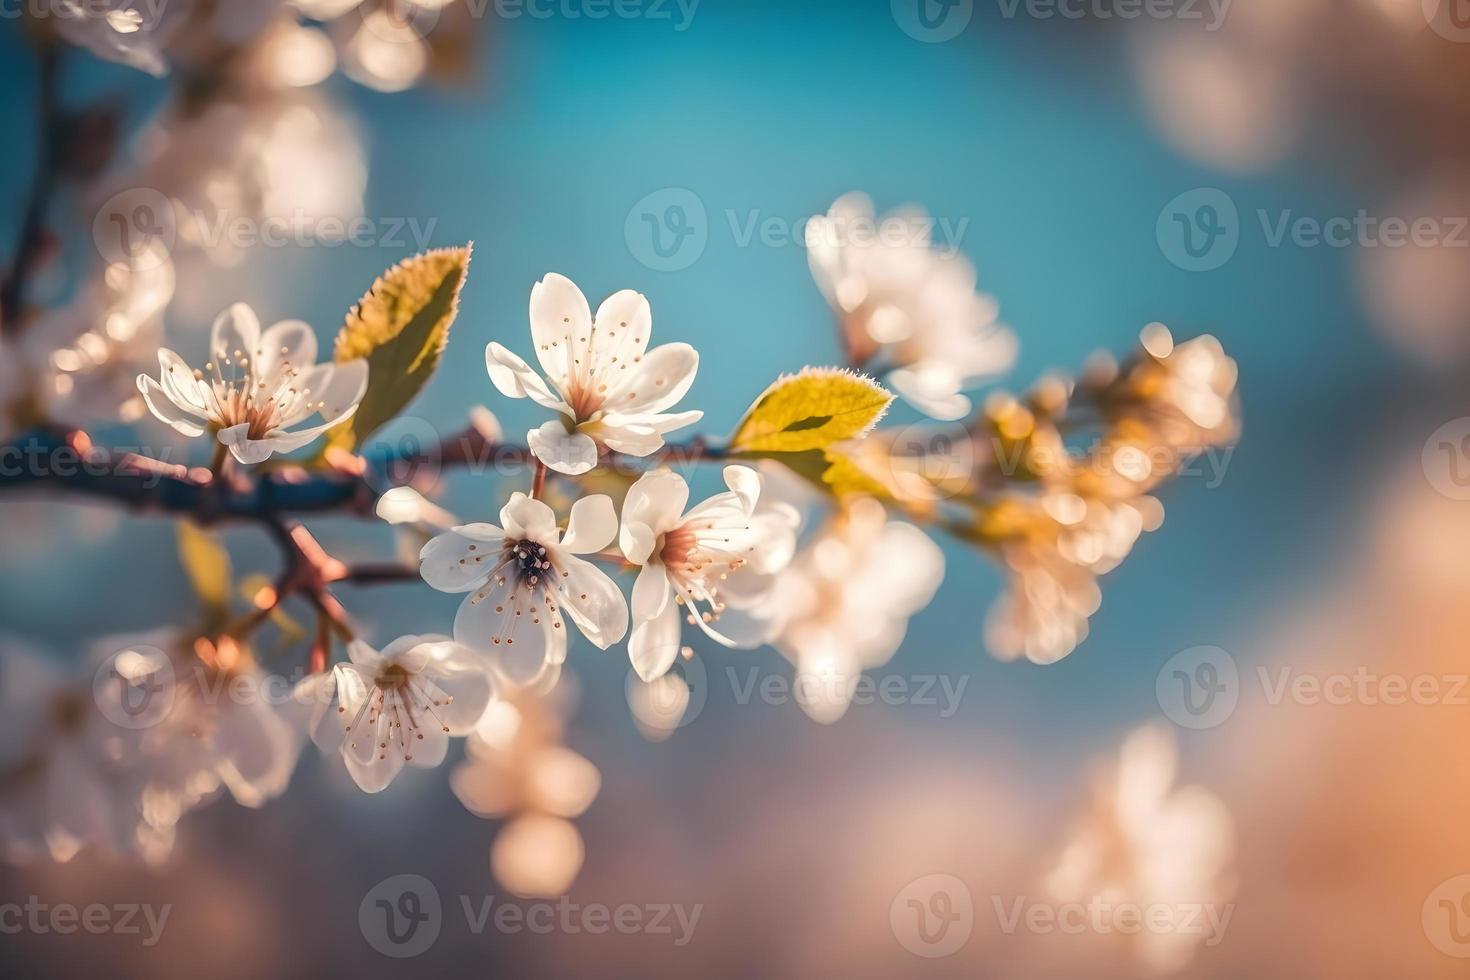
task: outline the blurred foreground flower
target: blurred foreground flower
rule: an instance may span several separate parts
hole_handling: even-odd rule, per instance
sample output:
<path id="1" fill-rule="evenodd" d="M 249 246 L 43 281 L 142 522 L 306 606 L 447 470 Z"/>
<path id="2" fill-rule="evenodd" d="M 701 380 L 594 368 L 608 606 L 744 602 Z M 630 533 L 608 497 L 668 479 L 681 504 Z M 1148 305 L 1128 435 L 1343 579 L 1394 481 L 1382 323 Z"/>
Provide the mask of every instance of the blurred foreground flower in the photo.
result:
<path id="1" fill-rule="evenodd" d="M 1234 839 L 1231 817 L 1219 799 L 1198 786 L 1174 787 L 1178 757 L 1172 730 L 1160 724 L 1137 729 L 1124 740 L 1119 764 L 1099 776 L 1089 808 L 1082 814 L 1071 839 L 1047 879 L 1047 888 L 1059 901 L 1082 902 L 1097 898 L 1115 908 L 1122 903 L 1167 911 L 1176 925 L 1191 908 L 1220 913 L 1234 894 L 1233 863 Z M 1192 920 L 1198 928 L 1137 931 L 1134 941 L 1136 955 L 1150 969 L 1163 972 L 1180 969 L 1191 960 L 1203 935 L 1204 915 Z"/>

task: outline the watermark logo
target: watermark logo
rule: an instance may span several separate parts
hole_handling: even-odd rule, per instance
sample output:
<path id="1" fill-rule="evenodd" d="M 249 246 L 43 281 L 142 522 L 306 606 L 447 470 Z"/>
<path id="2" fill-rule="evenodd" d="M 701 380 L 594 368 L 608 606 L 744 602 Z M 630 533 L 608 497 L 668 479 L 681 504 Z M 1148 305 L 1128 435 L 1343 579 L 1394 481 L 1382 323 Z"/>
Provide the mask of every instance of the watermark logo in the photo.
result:
<path id="1" fill-rule="evenodd" d="M 1421 923 L 1426 936 L 1436 949 L 1447 956 L 1458 958 L 1470 958 L 1470 874 L 1462 874 L 1446 880 L 1434 888 L 1426 898 L 1421 909 Z"/>
<path id="2" fill-rule="evenodd" d="M 967 491 L 972 478 L 975 460 L 974 440 L 964 425 L 921 422 L 909 425 L 895 431 L 888 444 L 890 473 L 900 492 L 915 499 L 935 499 L 952 497 Z"/>
<path id="3" fill-rule="evenodd" d="M 431 948 L 438 938 L 442 924 L 442 907 L 439 893 L 431 881 L 417 874 L 401 874 L 386 879 L 375 886 L 365 895 L 359 907 L 358 919 L 361 932 L 368 943 L 379 953 L 394 958 L 407 958 L 419 955 Z"/>
<path id="4" fill-rule="evenodd" d="M 1447 40 L 1457 43 L 1470 43 L 1470 0 L 1422 0 L 1422 11 L 1426 21 L 1434 32 Z"/>
<path id="5" fill-rule="evenodd" d="M 1240 697 L 1240 682 L 1238 668 L 1234 659 L 1227 651 L 1215 646 L 1197 646 L 1176 653 L 1163 665 L 1156 678 L 1156 698 L 1165 716 L 1181 727 L 1192 729 L 1207 729 L 1223 724 L 1233 713 Z"/>
<path id="6" fill-rule="evenodd" d="M 940 43 L 951 40 L 964 31 L 971 21 L 974 11 L 974 0 L 891 0 L 891 13 L 897 25 L 910 37 L 925 43 Z"/>
<path id="7" fill-rule="evenodd" d="M 689 268 L 702 256 L 709 240 L 709 226 L 705 205 L 693 191 L 683 188 L 663 188 L 647 195 L 634 205 L 625 219 L 625 241 L 635 259 L 652 271 L 673 272 Z"/>
<path id="8" fill-rule="evenodd" d="M 943 958 L 958 952 L 969 939 L 974 926 L 974 910 L 972 896 L 964 882 L 951 874 L 929 874 L 910 882 L 894 898 L 890 907 L 890 923 L 894 936 L 907 951 L 922 958 Z"/>
<path id="9" fill-rule="evenodd" d="M 991 900 L 1001 933 L 1011 935 L 1020 930 L 1039 935 L 1061 934 L 1132 935 L 1140 934 L 1198 936 L 1206 947 L 1214 947 L 1223 941 L 1234 911 L 1233 902 L 1222 905 L 1199 902 L 1149 902 L 1115 901 L 1096 894 L 1087 900 L 1055 903 L 1030 901 L 1026 896 L 1017 896 L 1008 902 L 996 894 Z"/>
<path id="10" fill-rule="evenodd" d="M 1193 272 L 1209 271 L 1220 268 L 1233 256 L 1239 244 L 1240 232 L 1239 214 L 1234 201 L 1224 192 L 1216 188 L 1198 188 L 1178 195 L 1169 201 L 1160 212 L 1156 224 L 1156 239 L 1163 255 L 1178 268 Z"/>
<path id="11" fill-rule="evenodd" d="M 113 905 L 93 903 L 82 906 L 66 903 L 47 904 L 32 894 L 24 903 L 12 902 L 0 903 L 0 935 L 16 935 L 21 933 L 71 935 L 80 931 L 95 935 L 138 936 L 143 947 L 152 948 L 158 944 L 172 909 L 171 903 L 156 906 L 146 903 L 121 903 Z"/>
<path id="12" fill-rule="evenodd" d="M 1456 500 L 1470 500 L 1470 417 L 1461 417 L 1446 423 L 1434 431 L 1424 444 L 1421 456 L 1421 464 L 1424 475 L 1435 491 L 1448 498 Z"/>
<path id="13" fill-rule="evenodd" d="M 163 263 L 177 242 L 177 230 L 172 202 L 158 190 L 142 187 L 127 189 L 113 195 L 100 207 L 93 220 L 92 231 L 95 246 L 106 262 L 127 264 L 140 270 L 155 268 Z"/>
<path id="14" fill-rule="evenodd" d="M 167 715 L 173 704 L 176 686 L 172 663 L 163 651 L 155 647 L 140 645 L 119 651 L 106 659 L 94 676 L 93 692 L 95 701 L 102 715 L 118 727 L 126 729 L 143 729 L 158 723 Z"/>

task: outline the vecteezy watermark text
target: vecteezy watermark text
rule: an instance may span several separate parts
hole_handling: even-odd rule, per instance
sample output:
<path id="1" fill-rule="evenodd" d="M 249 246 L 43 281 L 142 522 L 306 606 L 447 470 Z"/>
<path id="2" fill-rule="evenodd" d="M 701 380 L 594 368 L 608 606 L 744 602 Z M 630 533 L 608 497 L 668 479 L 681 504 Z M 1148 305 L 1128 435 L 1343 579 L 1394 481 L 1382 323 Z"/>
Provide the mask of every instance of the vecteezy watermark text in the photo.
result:
<path id="1" fill-rule="evenodd" d="M 24 933 L 70 935 L 82 932 L 98 935 L 140 936 L 143 947 L 153 947 L 159 942 L 172 908 L 171 903 L 155 907 L 147 903 L 91 903 L 81 906 L 68 903 L 47 903 L 32 895 L 24 902 L 0 902 L 0 934 L 13 935 Z"/>
<path id="2" fill-rule="evenodd" d="M 1203 936 L 1203 946 L 1213 947 L 1222 942 L 1234 911 L 1234 904 L 1113 901 L 1096 895 L 1085 901 L 1064 902 L 1034 901 L 1023 895 L 1007 899 L 995 894 L 992 904 L 1000 930 L 1007 936 L 1021 930 L 1035 934 L 1117 934 L 1188 935 Z"/>

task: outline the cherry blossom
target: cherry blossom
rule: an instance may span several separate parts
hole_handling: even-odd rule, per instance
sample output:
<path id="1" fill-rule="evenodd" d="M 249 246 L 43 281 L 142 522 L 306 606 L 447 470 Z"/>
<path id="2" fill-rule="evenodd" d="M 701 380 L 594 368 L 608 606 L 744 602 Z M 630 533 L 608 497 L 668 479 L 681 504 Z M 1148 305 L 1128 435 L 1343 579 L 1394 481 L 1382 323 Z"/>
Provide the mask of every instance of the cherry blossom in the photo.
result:
<path id="1" fill-rule="evenodd" d="M 178 432 L 191 437 L 210 431 L 242 464 L 260 463 L 273 454 L 290 452 L 305 446 L 336 424 L 353 415 L 365 392 L 368 378 L 367 362 L 361 359 L 340 363 L 316 363 L 317 341 L 310 327 L 301 321 L 283 321 L 262 332 L 256 314 L 244 303 L 235 303 L 214 321 L 210 347 L 212 358 L 203 371 L 191 370 L 177 354 L 167 348 L 159 349 L 160 380 L 139 374 L 137 385 L 153 414 Z M 292 431 L 289 427 L 317 415 L 321 423 Z"/>
<path id="2" fill-rule="evenodd" d="M 594 318 L 583 292 L 568 278 L 551 272 L 533 288 L 530 303 L 531 332 L 545 380 L 522 359 L 495 341 L 486 348 L 487 368 L 493 384 L 508 398 L 531 398 L 536 404 L 561 414 L 563 419 L 546 423 L 528 433 L 528 444 L 538 460 L 560 472 L 575 476 L 595 468 L 601 448 L 642 457 L 661 449 L 667 432 L 695 423 L 704 415 L 701 411 L 668 412 L 688 391 L 698 369 L 698 354 L 689 344 L 675 343 L 648 349 L 651 330 L 651 309 L 645 296 L 625 288 L 602 302 Z"/>

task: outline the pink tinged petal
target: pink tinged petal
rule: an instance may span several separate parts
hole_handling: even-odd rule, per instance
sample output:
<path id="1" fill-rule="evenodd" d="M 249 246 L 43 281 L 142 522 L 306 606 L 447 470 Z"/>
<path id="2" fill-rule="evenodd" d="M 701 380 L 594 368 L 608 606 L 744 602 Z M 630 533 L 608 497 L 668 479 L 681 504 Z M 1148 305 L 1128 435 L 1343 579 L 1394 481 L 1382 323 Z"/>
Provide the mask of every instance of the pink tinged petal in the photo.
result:
<path id="1" fill-rule="evenodd" d="M 557 273 L 548 273 L 532 290 L 529 307 L 530 327 L 538 359 L 547 375 L 564 390 L 577 359 L 585 357 L 592 321 L 589 305 L 584 293 L 569 279 Z"/>
<path id="2" fill-rule="evenodd" d="M 555 613 L 548 609 L 540 591 L 532 596 L 510 576 L 505 576 L 505 584 L 494 581 L 479 591 L 468 594 L 460 606 L 454 622 L 454 640 L 461 645 L 492 654 L 492 661 L 498 672 L 511 684 L 521 686 L 534 679 L 547 661 L 559 662 L 565 658 L 567 628 L 558 609 Z"/>
<path id="3" fill-rule="evenodd" d="M 687 393 L 697 374 L 699 355 L 693 347 L 683 342 L 658 346 L 645 354 L 625 372 L 620 372 L 615 385 L 611 386 L 605 403 L 607 411 L 634 414 L 657 414 L 674 405 Z"/>
<path id="4" fill-rule="evenodd" d="M 571 508 L 566 531 L 560 546 L 570 554 L 585 554 L 599 552 L 612 543 L 618 532 L 618 518 L 610 497 L 604 494 L 595 494 L 578 499 Z"/>
<path id="5" fill-rule="evenodd" d="M 635 623 L 641 623 L 661 615 L 670 599 L 670 587 L 665 566 L 661 562 L 646 565 L 641 569 L 633 587 L 632 598 L 632 617 Z"/>
<path id="6" fill-rule="evenodd" d="M 308 707 L 309 712 L 306 730 L 314 744 L 322 751 L 329 754 L 340 752 L 344 741 L 344 728 L 345 702 L 338 692 L 338 671 L 334 668 L 323 673 L 306 677 L 293 688 L 292 704 Z M 354 696 L 359 699 L 364 695 L 359 690 Z"/>
<path id="7" fill-rule="evenodd" d="M 349 754 L 344 756 L 346 768 L 360 789 L 368 793 L 378 793 L 391 784 L 405 764 L 404 753 L 390 743 L 388 748 L 381 750 L 380 755 L 366 761 L 360 760 Z M 386 741 L 386 721 L 382 732 Z"/>
<path id="8" fill-rule="evenodd" d="M 580 432 L 568 432 L 560 422 L 550 421 L 527 433 L 528 446 L 537 459 L 550 468 L 558 472 L 574 476 L 588 472 L 596 467 L 599 453 L 596 442 L 589 436 Z"/>
<path id="9" fill-rule="evenodd" d="M 523 359 L 496 342 L 491 342 L 486 349 L 486 359 L 487 371 L 494 386 L 504 395 L 511 398 L 529 398 L 539 406 L 573 417 L 571 409 Z"/>
<path id="10" fill-rule="evenodd" d="M 657 617 L 639 622 L 634 626 L 628 645 L 630 660 L 635 671 L 644 682 L 650 682 L 664 675 L 672 666 L 680 651 L 680 625 L 677 605 L 669 601 Z"/>
<path id="11" fill-rule="evenodd" d="M 621 591 L 612 579 L 591 563 L 565 554 L 560 559 L 561 605 L 589 640 L 602 650 L 621 640 L 627 633 L 629 616 L 627 603 Z"/>
<path id="12" fill-rule="evenodd" d="M 545 502 L 533 498 L 522 492 L 516 491 L 501 511 L 501 520 L 508 536 L 517 540 L 529 539 L 534 541 L 555 543 L 558 537 L 555 513 Z"/>
<path id="13" fill-rule="evenodd" d="M 504 532 L 494 525 L 485 523 L 460 526 L 432 538 L 420 552 L 420 573 L 425 582 L 438 591 L 453 593 L 470 591 L 483 582 L 498 562 L 500 547 L 505 538 Z"/>
<path id="14" fill-rule="evenodd" d="M 446 759 L 450 735 L 443 730 L 443 726 L 431 716 L 427 718 L 417 718 L 421 725 L 410 735 L 405 725 L 406 748 L 399 745 L 400 751 L 408 755 L 407 764 L 419 768 L 436 768 Z"/>
<path id="15" fill-rule="evenodd" d="M 418 674 L 427 669 L 431 659 L 434 644 L 423 642 L 422 638 L 416 635 L 404 637 L 389 645 L 383 654 L 384 660 L 400 667 L 411 674 Z"/>
<path id="16" fill-rule="evenodd" d="M 261 330 L 258 318 L 248 305 L 237 302 L 221 313 L 214 322 L 211 333 L 210 359 L 227 357 L 233 361 L 237 350 L 250 356 L 258 349 Z"/>
<path id="17" fill-rule="evenodd" d="M 220 777 L 237 802 L 244 806 L 257 807 L 285 790 L 296 760 L 296 742 L 288 727 L 272 706 L 258 698 L 247 703 L 231 705 L 217 713 L 216 743 L 225 747 L 226 754 L 218 767 Z"/>
<path id="18" fill-rule="evenodd" d="M 620 537 L 620 548 L 628 561 L 636 565 L 643 565 L 647 563 L 656 544 L 656 536 L 648 526 L 640 522 L 625 520 L 621 526 Z"/>
<path id="19" fill-rule="evenodd" d="M 317 362 L 318 344 L 314 331 L 308 324 L 299 320 L 287 320 L 277 323 L 263 332 L 253 355 L 253 366 L 255 374 L 260 377 L 270 374 L 280 365 L 289 363 L 292 367 L 303 371 Z"/>
<path id="20" fill-rule="evenodd" d="M 662 534 L 676 526 L 689 495 L 689 488 L 683 478 L 667 469 L 658 469 L 645 474 L 629 489 L 624 501 L 622 516 L 625 525 L 636 522 L 647 526 L 655 535 Z"/>
<path id="21" fill-rule="evenodd" d="M 148 408 L 155 417 L 183 435 L 194 438 L 204 433 L 204 427 L 197 419 L 197 413 L 174 402 L 159 383 L 147 375 L 140 375 L 138 379 L 138 387 Z"/>

